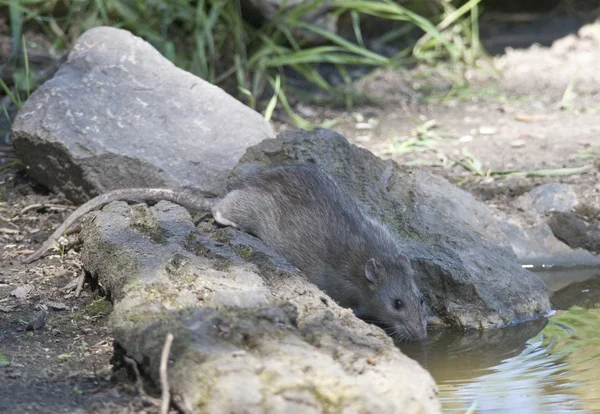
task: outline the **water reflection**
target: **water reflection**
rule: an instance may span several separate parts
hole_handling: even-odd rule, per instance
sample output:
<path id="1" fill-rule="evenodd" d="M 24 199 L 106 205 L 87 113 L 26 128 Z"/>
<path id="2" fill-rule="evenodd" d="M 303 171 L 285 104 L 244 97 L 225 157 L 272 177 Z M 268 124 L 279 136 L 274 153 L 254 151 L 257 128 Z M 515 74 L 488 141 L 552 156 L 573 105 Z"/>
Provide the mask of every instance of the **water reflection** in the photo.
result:
<path id="1" fill-rule="evenodd" d="M 450 331 L 430 332 L 427 341 L 410 343 L 401 346 L 402 351 L 419 362 L 439 381 L 462 381 L 474 379 L 478 377 L 489 369 L 502 363 L 506 359 L 519 355 L 527 346 L 526 341 L 536 335 L 543 329 L 547 322 L 545 318 L 540 319 L 507 328 L 482 331 L 463 332 Z"/>
<path id="2" fill-rule="evenodd" d="M 542 319 L 503 329 L 469 333 L 447 332 L 434 332 L 426 342 L 403 345 L 402 350 L 429 370 L 439 385 L 441 401 L 446 412 L 466 413 L 475 401 L 477 413 L 600 413 L 600 270 L 590 270 L 571 278 L 574 269 L 561 269 L 561 276 L 570 279 L 570 284 L 558 280 L 555 274 L 550 275 L 556 283 L 551 299 L 554 307 L 559 311 L 548 320 Z"/>
<path id="3" fill-rule="evenodd" d="M 600 268 L 597 266 L 563 266 L 565 267 L 545 268 L 530 269 L 548 285 L 549 291 L 553 293 L 561 290 L 566 287 L 578 282 L 584 282 L 589 279 L 600 275 Z"/>

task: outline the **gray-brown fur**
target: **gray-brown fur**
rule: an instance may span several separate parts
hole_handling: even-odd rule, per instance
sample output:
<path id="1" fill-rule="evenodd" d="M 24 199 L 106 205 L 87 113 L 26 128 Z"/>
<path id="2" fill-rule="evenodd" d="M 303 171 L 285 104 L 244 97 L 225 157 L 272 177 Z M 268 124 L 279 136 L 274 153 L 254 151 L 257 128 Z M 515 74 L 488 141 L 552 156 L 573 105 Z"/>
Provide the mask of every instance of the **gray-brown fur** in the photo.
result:
<path id="1" fill-rule="evenodd" d="M 311 280 L 342 306 L 352 308 L 356 315 L 365 320 L 383 325 L 391 335 L 401 339 L 426 337 L 426 323 L 420 294 L 415 284 L 410 261 L 401 253 L 396 239 L 384 225 L 368 215 L 359 205 L 357 201 L 341 189 L 329 175 L 312 166 L 295 165 L 269 169 L 241 180 L 232 186 L 228 194 L 213 207 L 213 214 L 217 220 L 226 220 L 238 228 L 256 236 L 306 274 Z M 394 309 L 395 300 L 403 300 L 404 308 L 400 310 Z"/>
<path id="2" fill-rule="evenodd" d="M 38 259 L 81 216 L 112 201 L 121 200 L 147 201 L 168 200 L 192 209 L 211 209 L 216 221 L 224 225 L 233 226 L 256 236 L 308 276 L 310 280 L 324 291 L 343 307 L 351 308 L 357 316 L 369 322 L 383 326 L 389 334 L 399 339 L 417 339 L 426 337 L 426 323 L 420 294 L 415 284 L 410 262 L 400 251 L 396 238 L 384 225 L 367 214 L 354 198 L 342 191 L 329 175 L 313 166 L 295 165 L 268 169 L 241 180 L 231 186 L 223 199 L 207 199 L 165 189 L 131 189 L 115 190 L 92 199 L 77 209 L 36 252 L 24 260 L 27 264 Z M 404 304 L 401 309 L 395 308 L 399 299 Z"/>

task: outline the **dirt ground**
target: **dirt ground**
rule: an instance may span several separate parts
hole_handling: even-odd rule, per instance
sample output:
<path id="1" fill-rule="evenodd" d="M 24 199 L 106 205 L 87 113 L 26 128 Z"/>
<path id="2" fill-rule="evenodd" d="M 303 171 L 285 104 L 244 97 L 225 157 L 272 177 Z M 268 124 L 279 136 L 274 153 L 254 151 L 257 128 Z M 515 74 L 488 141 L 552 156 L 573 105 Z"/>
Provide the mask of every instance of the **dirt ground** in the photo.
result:
<path id="1" fill-rule="evenodd" d="M 490 76 L 490 64 L 469 74 L 470 88 L 450 91 L 448 82 L 435 70 L 418 68 L 406 73 L 383 71 L 358 82 L 358 88 L 376 98 L 377 105 L 362 106 L 347 112 L 301 105 L 296 110 L 315 122 L 337 119 L 336 129 L 349 139 L 381 156 L 403 163 L 421 164 L 471 191 L 493 209 L 502 210 L 506 199 L 521 194 L 539 183 L 555 181 L 571 183 L 585 187 L 592 198 L 599 193 L 597 158 L 600 153 L 600 117 L 600 74 L 593 63 L 600 61 L 600 25 L 582 28 L 580 37 L 571 35 L 556 42 L 549 48 L 534 46 L 525 50 L 510 50 L 492 62 L 502 72 L 497 76 Z M 85 283 L 78 297 L 77 286 L 81 272 L 76 250 L 70 250 L 64 258 L 57 254 L 30 265 L 21 265 L 19 258 L 39 245 L 73 208 L 60 197 L 49 194 L 30 180 L 24 171 L 9 164 L 15 159 L 10 146 L 0 147 L 0 239 L 0 413 L 39 413 L 82 412 L 97 413 L 158 412 L 157 407 L 137 392 L 133 378 L 120 369 L 115 373 L 112 368 L 113 344 L 107 326 L 110 304 L 103 300 L 101 293 Z M 579 173 L 565 176 L 550 176 L 548 171 L 538 173 L 541 177 L 503 177 L 496 174 L 502 171 L 529 172 L 548 169 L 552 174 Z M 39 312 L 45 312 L 44 325 L 40 326 Z M 425 97 L 440 94 L 428 103 Z"/>
<path id="2" fill-rule="evenodd" d="M 111 307 L 98 289 L 93 291 L 87 281 L 82 288 L 77 288 L 83 275 L 75 249 L 62 259 L 58 253 L 32 265 L 22 265 L 18 259 L 32 246 L 38 245 L 65 214 L 66 205 L 36 186 L 20 172 L 8 169 L 3 175 L 2 203 L 0 203 L 0 413 L 67 413 L 86 412 L 101 413 L 158 412 L 156 406 L 136 392 L 135 384 L 124 369 L 113 373 L 111 361 L 114 349 L 107 322 Z"/>
<path id="3" fill-rule="evenodd" d="M 300 112 L 307 115 L 320 114 L 308 118 L 317 124 L 333 120 L 337 122 L 333 128 L 353 142 L 385 158 L 391 158 L 401 164 L 410 164 L 430 169 L 466 189 L 493 208 L 501 209 L 507 197 L 517 196 L 544 182 L 562 182 L 576 185 L 600 207 L 597 160 L 600 154 L 600 75 L 593 63 L 600 61 L 600 23 L 581 27 L 578 35 L 572 34 L 557 40 L 549 47 L 534 46 L 523 50 L 509 50 L 489 61 L 481 61 L 480 68 L 468 72 L 469 88 L 460 88 L 441 75 L 443 69 L 420 68 L 404 73 L 391 70 L 379 71 L 357 83 L 358 90 L 374 98 L 376 105 L 346 111 L 326 110 L 310 107 L 300 107 Z"/>

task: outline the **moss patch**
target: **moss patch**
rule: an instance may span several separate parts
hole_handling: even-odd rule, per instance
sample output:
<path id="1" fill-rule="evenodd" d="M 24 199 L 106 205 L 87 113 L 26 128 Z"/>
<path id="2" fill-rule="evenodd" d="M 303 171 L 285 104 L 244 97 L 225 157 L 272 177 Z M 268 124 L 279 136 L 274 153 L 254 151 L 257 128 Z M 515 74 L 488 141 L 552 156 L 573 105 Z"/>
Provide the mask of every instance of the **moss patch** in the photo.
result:
<path id="1" fill-rule="evenodd" d="M 103 298 L 96 300 L 87 305 L 84 311 L 84 315 L 87 316 L 94 316 L 105 312 L 108 310 L 109 302 L 105 299 L 107 298 Z"/>
<path id="2" fill-rule="evenodd" d="M 137 206 L 132 209 L 136 214 L 132 222 L 131 227 L 139 232 L 139 233 L 147 236 L 155 243 L 163 245 L 167 243 L 167 239 L 164 228 L 161 226 L 153 215 L 149 214 L 147 206 Z"/>

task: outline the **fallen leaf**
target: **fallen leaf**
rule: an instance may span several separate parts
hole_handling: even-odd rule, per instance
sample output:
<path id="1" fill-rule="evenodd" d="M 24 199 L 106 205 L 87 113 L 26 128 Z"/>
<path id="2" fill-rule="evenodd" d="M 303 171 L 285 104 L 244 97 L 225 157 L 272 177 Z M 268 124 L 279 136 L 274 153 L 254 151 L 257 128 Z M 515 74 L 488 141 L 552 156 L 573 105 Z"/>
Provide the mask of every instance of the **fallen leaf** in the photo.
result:
<path id="1" fill-rule="evenodd" d="M 27 284 L 26 285 L 22 285 L 18 287 L 11 292 L 11 295 L 16 297 L 19 299 L 26 299 L 28 295 L 32 292 L 34 288 L 33 285 Z"/>

